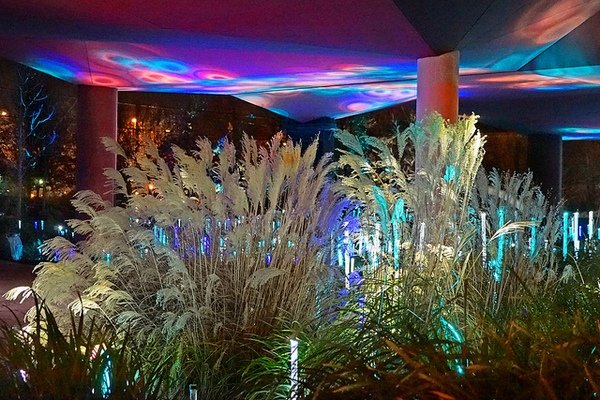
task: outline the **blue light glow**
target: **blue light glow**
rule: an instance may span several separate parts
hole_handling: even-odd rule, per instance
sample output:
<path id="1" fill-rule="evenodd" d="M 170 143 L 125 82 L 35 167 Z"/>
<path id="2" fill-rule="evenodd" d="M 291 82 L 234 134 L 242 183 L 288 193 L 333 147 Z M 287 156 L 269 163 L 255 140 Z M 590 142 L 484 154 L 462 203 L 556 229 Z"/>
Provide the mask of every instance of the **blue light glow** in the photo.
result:
<path id="1" fill-rule="evenodd" d="M 567 259 L 566 258 L 568 254 L 569 231 L 569 214 L 567 211 L 563 212 L 562 234 L 562 251 L 563 259 Z"/>
<path id="2" fill-rule="evenodd" d="M 562 134 L 562 141 L 581 140 L 596 140 L 600 139 L 600 127 L 564 127 L 557 130 L 558 133 Z"/>
<path id="3" fill-rule="evenodd" d="M 446 168 L 444 176 L 444 180 L 449 183 L 457 178 L 457 170 L 455 166 L 453 165 L 447 165 Z"/>
<path id="4" fill-rule="evenodd" d="M 497 256 L 494 262 L 494 271 L 493 271 L 495 282 L 500 282 L 502 278 L 502 274 L 503 260 L 505 239 L 504 235 L 500 235 L 497 240 Z M 501 206 L 498 210 L 498 223 L 499 229 L 503 227 L 505 223 L 505 210 Z"/>
<path id="5" fill-rule="evenodd" d="M 105 399 L 111 394 L 112 378 L 111 379 L 112 371 L 112 362 L 108 356 L 107 360 L 102 373 L 101 382 L 101 388 L 102 395 Z"/>
<path id="6" fill-rule="evenodd" d="M 530 257 L 533 258 L 535 254 L 537 237 L 537 226 L 535 225 L 531 227 L 531 234 L 529 246 L 530 246 Z M 532 218 L 532 222 L 536 223 L 535 219 Z"/>
<path id="7" fill-rule="evenodd" d="M 464 342 L 462 335 L 458 329 L 453 325 L 446 320 L 442 315 L 440 319 L 446 338 L 450 340 L 451 339 L 460 344 Z M 455 360 L 456 362 L 456 372 L 463 376 L 464 373 L 464 369 L 459 360 Z"/>

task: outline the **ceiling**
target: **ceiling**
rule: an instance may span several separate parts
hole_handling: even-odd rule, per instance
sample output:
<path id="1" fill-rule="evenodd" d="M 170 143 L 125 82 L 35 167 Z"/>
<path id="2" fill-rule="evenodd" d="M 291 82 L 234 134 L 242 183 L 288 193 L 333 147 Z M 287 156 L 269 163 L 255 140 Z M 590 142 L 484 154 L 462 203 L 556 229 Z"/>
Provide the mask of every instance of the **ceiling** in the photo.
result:
<path id="1" fill-rule="evenodd" d="M 477 112 L 485 123 L 506 129 L 561 134 L 568 138 L 600 136 L 600 0 L 324 0 L 224 0 L 130 0 L 126 1 L 96 0 L 0 0 L 0 55 L 73 83 L 106 86 L 133 91 L 229 94 L 302 122 L 322 117 L 340 118 L 413 100 L 416 95 L 416 59 L 458 49 L 461 53 L 461 112 Z"/>

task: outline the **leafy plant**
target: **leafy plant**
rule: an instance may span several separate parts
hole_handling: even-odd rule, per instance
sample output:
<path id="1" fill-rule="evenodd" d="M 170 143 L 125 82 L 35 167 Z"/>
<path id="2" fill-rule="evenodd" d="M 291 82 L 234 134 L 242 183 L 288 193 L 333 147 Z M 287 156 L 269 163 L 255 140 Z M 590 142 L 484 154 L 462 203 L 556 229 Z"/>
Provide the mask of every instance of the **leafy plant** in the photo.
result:
<path id="1" fill-rule="evenodd" d="M 600 331 L 596 323 L 597 313 L 592 316 L 566 309 L 562 298 L 533 298 L 526 302 L 527 308 L 513 310 L 500 320 L 492 314 L 480 314 L 479 319 L 479 341 L 461 341 L 447 336 L 437 323 L 426 326 L 401 303 L 388 303 L 380 314 L 376 308 L 360 306 L 354 296 L 331 323 L 295 327 L 262 341 L 263 357 L 256 359 L 246 371 L 246 382 L 254 390 L 251 399 L 284 399 L 290 392 L 289 337 L 298 337 L 300 345 L 300 398 L 323 399 L 494 399 L 585 399 L 594 397 L 600 375 L 600 358 L 596 350 L 600 342 Z M 598 302 L 596 295 L 587 300 Z"/>
<path id="2" fill-rule="evenodd" d="M 87 319 L 82 313 L 78 316 L 71 314 L 70 328 L 65 332 L 58 323 L 51 310 L 36 297 L 35 317 L 27 329 L 19 329 L 6 324 L 0 325 L 0 380 L 3 384 L 3 398 L 20 399 L 165 399 L 164 387 L 166 371 L 164 362 L 156 362 L 152 365 L 146 363 L 138 349 L 134 348 L 131 338 L 126 332 L 120 332 L 98 322 L 95 318 Z"/>

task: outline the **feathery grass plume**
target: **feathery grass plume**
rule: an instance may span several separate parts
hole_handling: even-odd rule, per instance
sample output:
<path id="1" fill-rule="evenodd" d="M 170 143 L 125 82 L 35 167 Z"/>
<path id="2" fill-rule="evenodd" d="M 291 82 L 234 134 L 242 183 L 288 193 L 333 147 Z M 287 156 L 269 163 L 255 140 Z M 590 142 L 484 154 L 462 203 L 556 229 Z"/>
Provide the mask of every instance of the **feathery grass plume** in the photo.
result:
<path id="1" fill-rule="evenodd" d="M 524 296 L 542 296 L 555 292 L 559 283 L 559 261 L 555 248 L 559 240 L 561 227 L 560 214 L 561 204 L 552 205 L 537 186 L 533 185 L 533 174 L 503 173 L 494 169 L 486 176 L 483 170 L 478 173 L 472 199 L 472 208 L 478 211 L 477 217 L 483 212 L 486 214 L 487 232 L 498 232 L 490 238 L 487 248 L 487 264 L 483 269 L 493 274 L 495 278 L 491 283 L 486 274 L 482 274 L 482 270 L 475 270 L 471 280 L 477 293 L 490 293 L 490 285 L 494 286 L 495 298 L 487 295 L 484 300 L 488 307 L 497 309 L 501 304 L 520 302 Z M 512 229 L 507 232 L 504 228 L 511 222 L 522 222 L 522 229 Z"/>
<path id="2" fill-rule="evenodd" d="M 414 123 L 404 132 L 397 132 L 390 142 L 340 131 L 338 137 L 344 146 L 339 161 L 342 192 L 360 203 L 362 208 L 361 221 L 363 232 L 357 240 L 365 278 L 361 291 L 367 299 L 366 307 L 378 310 L 378 315 L 384 315 L 386 308 L 400 303 L 419 320 L 424 333 L 445 332 L 443 339 L 463 342 L 479 339 L 478 322 L 485 313 L 497 314 L 502 307 L 505 313 L 526 301 L 525 296 L 555 293 L 557 282 L 557 263 L 552 249 L 558 237 L 557 207 L 551 207 L 539 190 L 531 185 L 531 175 L 502 177 L 495 171 L 488 179 L 480 168 L 485 140 L 475 128 L 477 116 L 461 117 L 455 125 L 445 121 L 435 113 L 422 121 Z M 419 161 L 414 173 L 402 166 L 403 153 L 394 153 L 395 148 L 405 152 L 409 141 L 414 144 L 415 159 Z M 480 214 L 486 212 L 489 236 L 484 249 Z M 518 241 L 520 247 L 511 247 L 509 240 Z M 487 255 L 486 265 L 482 265 L 483 254 Z"/>
<path id="3" fill-rule="evenodd" d="M 476 227 L 470 218 L 469 209 L 472 186 L 483 155 L 484 139 L 475 128 L 476 116 L 463 117 L 455 124 L 450 124 L 435 114 L 421 122 L 416 122 L 403 132 L 397 132 L 390 142 L 363 136 L 361 142 L 348 132 L 338 132 L 340 143 L 351 146 L 342 150 L 339 163 L 346 175 L 341 178 L 343 193 L 361 202 L 364 210 L 361 221 L 363 227 L 364 257 L 365 272 L 371 279 L 366 280 L 365 291 L 371 299 L 384 294 L 386 285 L 392 281 L 400 282 L 397 293 L 410 309 L 426 321 L 437 315 L 443 301 L 455 298 L 461 289 L 460 282 L 465 273 L 464 261 L 469 259 Z M 408 141 L 414 142 L 415 158 L 422 160 L 416 173 L 407 170 L 402 162 Z"/>
<path id="4" fill-rule="evenodd" d="M 587 398 L 595 389 L 598 369 L 589 367 L 587 361 L 598 362 L 593 345 L 600 337 L 590 310 L 595 310 L 593 290 L 586 291 L 586 296 L 572 296 L 576 284 L 558 286 L 556 258 L 552 254 L 558 227 L 557 212 L 531 183 L 530 176 L 505 176 L 505 182 L 493 172 L 489 180 L 480 168 L 484 139 L 475 129 L 475 116 L 464 117 L 453 125 L 434 115 L 402 132 L 389 141 L 343 131 L 336 134 L 343 146 L 338 165 L 342 193 L 360 203 L 362 232 L 355 236 L 357 265 L 361 265 L 362 281 L 347 288 L 342 309 L 327 323 L 273 336 L 262 345 L 268 349 L 245 372 L 246 381 L 254 388 L 250 398 L 275 399 L 289 395 L 289 338 L 291 334 L 300 339 L 300 392 L 304 399 L 384 399 L 391 398 L 462 399 L 511 398 L 559 398 L 563 386 L 571 398 Z M 488 215 L 487 260 L 500 263 L 500 275 L 489 264 L 483 265 L 481 213 Z M 408 141 L 415 143 L 415 154 L 420 161 L 416 174 L 405 168 L 404 153 Z M 557 321 L 558 309 L 576 310 L 578 304 L 590 304 L 584 323 L 567 311 Z M 520 241 L 520 248 L 506 249 L 499 258 L 499 241 L 509 246 L 508 237 Z M 555 322 L 561 325 L 554 335 L 547 333 Z M 507 388 L 506 382 L 514 380 L 516 384 Z"/>
<path id="5" fill-rule="evenodd" d="M 126 326 L 139 341 L 154 338 L 175 339 L 204 353 L 216 355 L 210 368 L 222 362 L 224 352 L 235 352 L 238 341 L 251 335 L 269 333 L 280 319 L 303 321 L 313 319 L 318 311 L 316 301 L 320 292 L 329 292 L 335 273 L 330 267 L 330 242 L 347 224 L 342 215 L 351 203 L 331 188 L 329 155 L 316 160 L 317 140 L 302 153 L 300 144 L 281 142 L 277 135 L 266 147 L 259 147 L 254 139 L 243 136 L 241 150 L 228 141 L 215 157 L 208 139 L 199 139 L 196 150 L 190 154 L 177 147 L 172 148 L 171 164 L 161 157 L 151 143 L 145 144 L 146 154 L 137 158 L 136 165 L 106 173 L 118 193 L 124 194 L 125 202 L 112 206 L 90 191 L 79 192 L 72 201 L 75 209 L 87 218 L 70 220 L 68 225 L 84 239 L 75 244 L 59 236 L 47 242 L 43 252 L 56 259 L 37 266 L 33 289 L 42 296 L 57 316 L 74 311 L 101 314 L 117 327 Z M 112 150 L 122 154 L 115 143 L 111 143 Z M 180 371 L 195 367 L 188 363 Z"/>

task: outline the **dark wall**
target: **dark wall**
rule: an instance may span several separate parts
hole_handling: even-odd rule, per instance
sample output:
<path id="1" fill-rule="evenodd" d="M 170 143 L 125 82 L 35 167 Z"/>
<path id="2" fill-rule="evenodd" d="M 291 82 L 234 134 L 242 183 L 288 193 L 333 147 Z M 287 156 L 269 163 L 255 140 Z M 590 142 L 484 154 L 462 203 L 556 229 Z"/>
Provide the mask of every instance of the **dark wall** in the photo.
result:
<path id="1" fill-rule="evenodd" d="M 295 141 L 301 141 L 304 148 L 310 144 L 318 135 L 319 139 L 319 146 L 317 154 L 317 159 L 319 159 L 326 153 L 334 153 L 335 147 L 334 130 L 338 128 L 336 120 L 329 118 L 322 118 L 305 123 L 299 123 L 293 120 L 287 119 L 283 120 L 283 131 Z"/>
<path id="2" fill-rule="evenodd" d="M 491 130 L 485 131 L 481 130 L 486 136 L 485 155 L 483 161 L 483 165 L 486 170 L 490 170 L 494 168 L 506 171 L 521 172 L 526 172 L 528 169 L 528 140 L 527 136 L 518 133 L 512 132 L 495 131 Z"/>
<path id="3" fill-rule="evenodd" d="M 579 140 L 577 141 L 567 141 L 563 142 L 563 157 L 564 161 L 563 178 L 563 189 L 567 207 L 573 210 L 596 210 L 600 209 L 600 141 L 590 140 Z"/>
<path id="4" fill-rule="evenodd" d="M 542 190 L 549 194 L 552 199 L 559 201 L 563 195 L 562 188 L 562 170 L 563 160 L 562 137 L 558 135 L 542 134 L 533 134 L 528 136 L 529 145 L 528 148 L 528 162 L 530 170 L 534 173 L 534 179 L 541 184 Z"/>
<path id="5" fill-rule="evenodd" d="M 485 147 L 486 153 L 482 164 L 487 171 L 496 168 L 501 170 L 521 173 L 529 171 L 533 172 L 535 184 L 540 185 L 541 189 L 556 202 L 563 196 L 562 185 L 562 166 L 563 162 L 562 145 L 562 139 L 559 135 L 537 134 L 525 135 L 510 131 L 504 131 L 483 126 L 479 128 L 486 137 L 487 142 Z"/>

